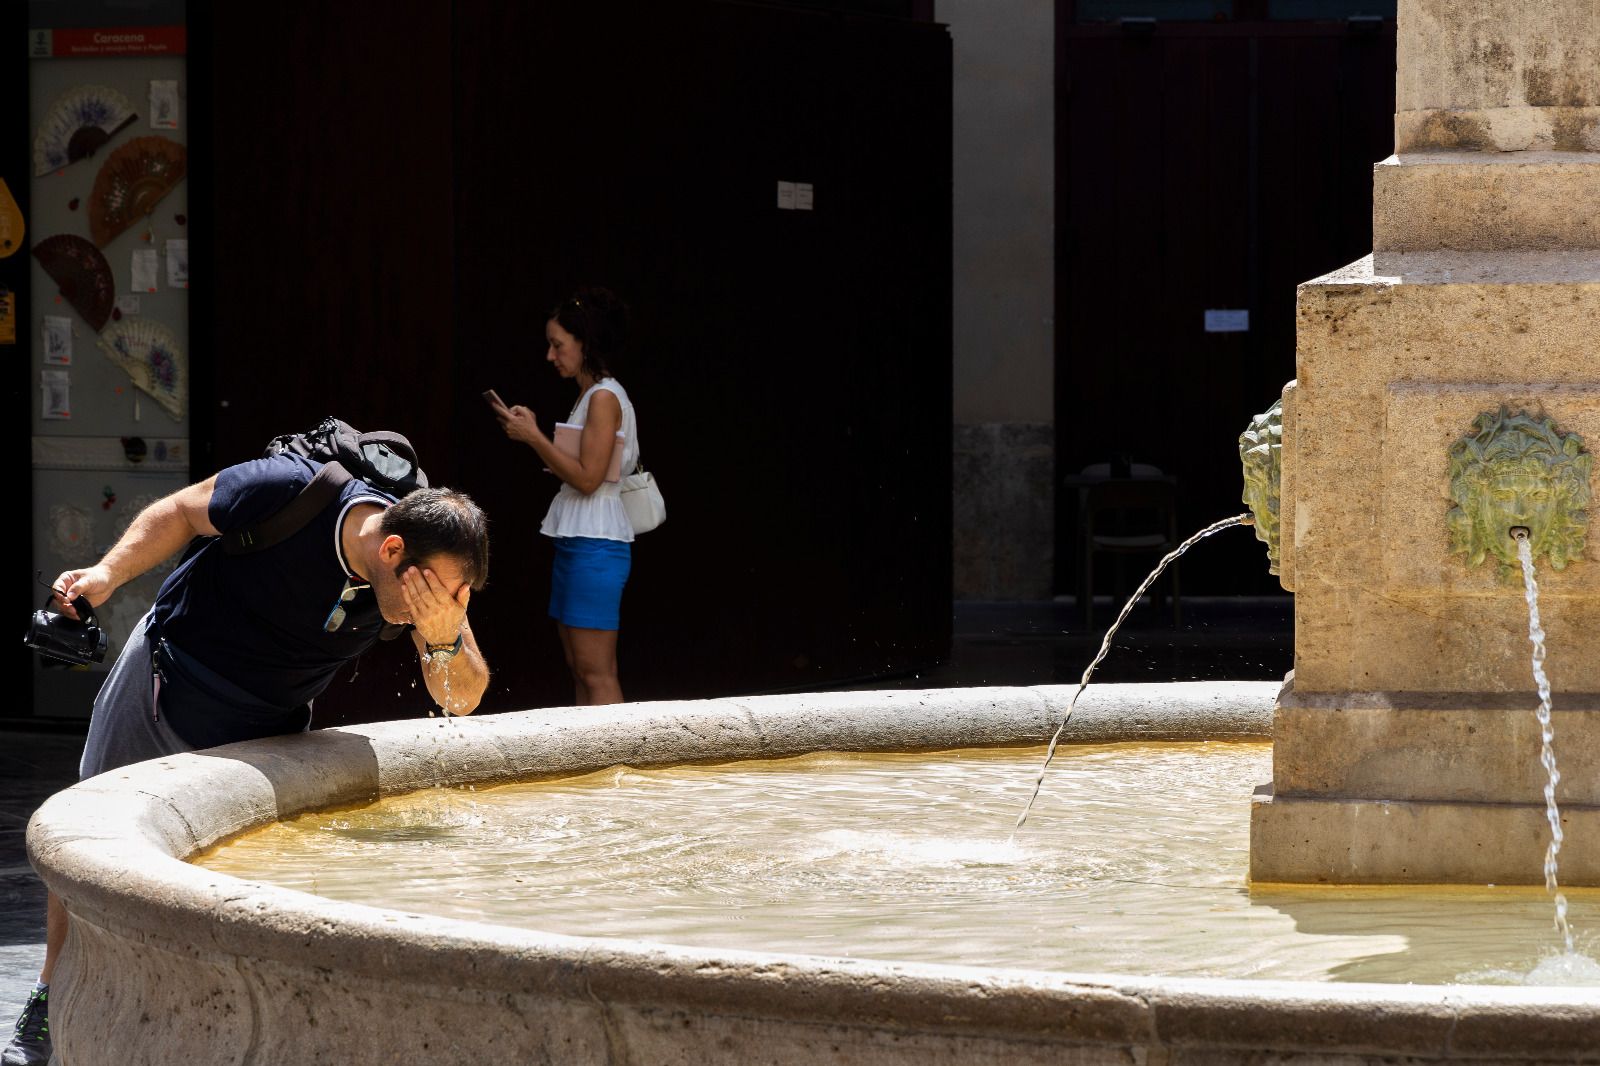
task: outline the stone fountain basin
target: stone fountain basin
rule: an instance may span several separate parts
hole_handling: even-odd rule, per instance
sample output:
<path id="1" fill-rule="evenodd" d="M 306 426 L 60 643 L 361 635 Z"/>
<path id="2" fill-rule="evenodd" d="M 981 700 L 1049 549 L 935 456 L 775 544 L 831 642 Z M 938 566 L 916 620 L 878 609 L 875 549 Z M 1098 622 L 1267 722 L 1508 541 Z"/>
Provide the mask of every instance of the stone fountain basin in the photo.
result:
<path id="1" fill-rule="evenodd" d="M 289 816 L 432 786 L 494 783 L 583 773 L 613 765 L 649 766 L 799 755 L 811 751 L 905 751 L 1042 743 L 1060 719 L 1074 686 L 814 694 L 528 711 L 461 719 L 400 721 L 234 745 L 139 764 L 95 778 L 50 798 L 28 827 L 30 859 L 73 916 L 52 999 L 52 1026 L 63 1063 L 502 1062 L 601 1063 L 1181 1063 L 1340 1063 L 1390 1061 L 1600 1062 L 1600 995 L 1593 989 L 1338 984 L 1152 977 L 994 969 L 673 947 L 643 941 L 562 936 L 350 904 L 200 869 L 183 860 L 236 834 Z M 1277 682 L 1093 686 L 1081 700 L 1065 739 L 1080 742 L 1267 737 Z"/>

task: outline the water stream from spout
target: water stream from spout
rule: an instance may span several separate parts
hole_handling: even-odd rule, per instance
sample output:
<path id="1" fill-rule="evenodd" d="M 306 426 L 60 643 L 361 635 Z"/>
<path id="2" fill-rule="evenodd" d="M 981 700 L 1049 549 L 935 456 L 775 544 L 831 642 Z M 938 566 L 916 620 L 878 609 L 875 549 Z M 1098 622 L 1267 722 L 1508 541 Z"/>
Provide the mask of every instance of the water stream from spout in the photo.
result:
<path id="1" fill-rule="evenodd" d="M 1532 670 L 1540 701 L 1537 717 L 1541 730 L 1540 762 L 1548 774 L 1544 791 L 1547 819 L 1552 831 L 1544 862 L 1544 874 L 1547 891 L 1553 895 L 1555 907 L 1555 927 L 1562 935 L 1567 955 L 1575 952 L 1574 938 L 1567 919 L 1568 903 L 1558 886 L 1558 856 L 1564 837 L 1555 791 L 1560 779 L 1553 747 L 1554 734 L 1551 713 L 1552 701 L 1550 685 L 1543 666 L 1546 656 L 1545 635 L 1539 615 L 1537 582 L 1528 534 L 1520 529 L 1514 533 L 1524 581 L 1525 595 L 1529 612 L 1529 637 L 1532 647 Z"/>
<path id="2" fill-rule="evenodd" d="M 1194 534 L 1161 559 L 1152 571 L 1131 595 L 1108 630 L 1096 655 L 1086 669 L 1062 719 L 1049 742 L 1044 761 L 1031 794 L 1012 831 L 1010 839 L 1014 841 L 1016 833 L 1022 828 L 1039 794 L 1046 773 L 1054 756 L 1060 738 L 1074 710 L 1079 697 L 1088 685 L 1095 669 L 1108 653 L 1117 630 L 1146 591 L 1173 561 L 1180 557 L 1194 544 L 1225 528 L 1250 523 L 1251 516 L 1248 512 L 1215 522 Z"/>
<path id="3" fill-rule="evenodd" d="M 451 708 L 456 705 L 451 691 L 450 670 L 451 660 L 430 660 L 422 668 L 430 674 L 441 678 L 443 691 L 442 698 L 436 706 L 431 702 L 426 711 L 430 719 L 437 715 L 441 719 L 438 724 L 439 733 L 433 737 L 434 789 L 446 789 L 449 775 L 446 758 L 452 746 L 461 735 L 456 713 Z M 475 786 L 469 784 L 465 787 L 470 791 L 475 790 Z M 432 698 L 430 689 L 429 694 L 430 702 Z"/>

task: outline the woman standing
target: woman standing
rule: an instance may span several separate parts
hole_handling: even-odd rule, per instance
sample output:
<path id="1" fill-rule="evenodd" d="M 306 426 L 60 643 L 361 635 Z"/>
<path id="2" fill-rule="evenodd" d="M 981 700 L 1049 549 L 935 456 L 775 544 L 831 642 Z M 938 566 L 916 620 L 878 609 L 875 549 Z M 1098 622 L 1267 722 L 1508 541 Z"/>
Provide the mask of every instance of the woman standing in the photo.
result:
<path id="1" fill-rule="evenodd" d="M 562 449 L 541 429 L 533 412 L 521 405 L 496 410 L 507 435 L 534 448 L 547 469 L 563 482 L 546 515 L 541 531 L 554 539 L 555 550 L 549 615 L 556 620 L 566 660 L 573 675 L 577 705 L 610 704 L 623 700 L 616 666 L 621 594 L 630 571 L 633 531 L 620 498 L 620 482 L 606 479 L 614 472 L 613 449 L 621 449 L 620 471 L 632 471 L 640 453 L 634 408 L 611 368 L 625 346 L 629 316 L 627 306 L 608 289 L 582 288 L 552 311 L 546 323 L 547 359 L 562 378 L 575 380 L 580 394 L 567 423 L 578 428 L 576 455 Z"/>

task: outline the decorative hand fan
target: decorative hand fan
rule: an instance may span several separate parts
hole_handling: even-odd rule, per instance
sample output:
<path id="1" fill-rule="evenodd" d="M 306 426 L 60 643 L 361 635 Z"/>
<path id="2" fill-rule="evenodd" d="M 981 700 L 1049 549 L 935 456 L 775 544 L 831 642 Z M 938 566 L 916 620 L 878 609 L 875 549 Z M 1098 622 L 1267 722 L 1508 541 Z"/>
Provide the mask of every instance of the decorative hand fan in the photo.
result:
<path id="1" fill-rule="evenodd" d="M 114 284 L 111 269 L 103 254 L 89 241 L 72 234 L 60 234 L 45 239 L 33 248 L 32 253 L 56 283 L 62 295 L 95 331 L 100 331 L 110 317 L 115 297 Z"/>
<path id="2" fill-rule="evenodd" d="M 86 85 L 68 90 L 51 105 L 36 134 L 34 145 L 35 176 L 44 176 L 92 154 L 137 117 L 130 102 L 120 93 L 106 86 Z"/>
<path id="3" fill-rule="evenodd" d="M 127 373 L 135 386 L 152 397 L 177 421 L 181 421 L 186 400 L 187 386 L 186 363 L 168 327 L 149 319 L 124 319 L 113 324 L 96 341 L 108 358 Z"/>
<path id="4" fill-rule="evenodd" d="M 89 210 L 91 235 L 96 245 L 103 248 L 116 236 L 152 212 L 158 202 L 182 180 L 186 171 L 186 150 L 183 145 L 162 136 L 152 135 L 133 139 L 112 152 L 101 166 L 92 190 Z"/>

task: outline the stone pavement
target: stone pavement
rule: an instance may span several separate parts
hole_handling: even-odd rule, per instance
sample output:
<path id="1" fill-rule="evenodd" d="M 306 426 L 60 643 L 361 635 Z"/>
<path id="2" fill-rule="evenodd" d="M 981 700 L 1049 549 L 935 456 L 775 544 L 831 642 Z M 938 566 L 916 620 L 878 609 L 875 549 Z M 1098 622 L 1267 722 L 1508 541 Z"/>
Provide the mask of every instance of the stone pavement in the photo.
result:
<path id="1" fill-rule="evenodd" d="M 33 986 L 43 960 L 45 900 L 44 888 L 28 864 L 25 849 L 25 827 L 34 810 L 51 794 L 76 782 L 83 737 L 74 733 L 50 733 L 0 730 L 0 774 L 5 784 L 0 789 L 0 1034 L 9 1039 L 11 1026 Z"/>

